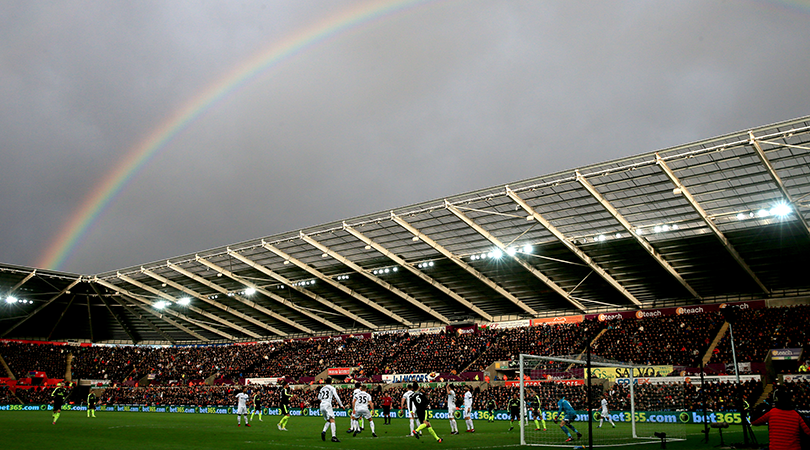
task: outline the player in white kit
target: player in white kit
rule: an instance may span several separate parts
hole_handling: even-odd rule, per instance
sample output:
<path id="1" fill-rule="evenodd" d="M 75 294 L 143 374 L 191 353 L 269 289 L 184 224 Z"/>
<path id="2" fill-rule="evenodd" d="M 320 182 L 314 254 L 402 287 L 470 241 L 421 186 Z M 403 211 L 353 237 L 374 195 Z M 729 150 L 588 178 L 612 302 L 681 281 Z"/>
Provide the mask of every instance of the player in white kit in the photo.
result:
<path id="1" fill-rule="evenodd" d="M 451 435 L 459 434 L 457 424 L 455 417 L 456 405 L 456 396 L 455 392 L 452 388 L 452 385 L 448 383 L 447 388 L 447 405 L 448 417 L 450 422 L 451 430 Z"/>
<path id="2" fill-rule="evenodd" d="M 352 417 L 356 425 L 358 420 L 363 419 L 368 419 L 372 433 L 372 437 L 377 437 L 371 411 L 374 407 L 371 395 L 367 391 L 366 386 L 361 386 L 360 391 L 354 397 L 352 407 L 353 410 Z M 355 429 L 353 436 L 356 436 L 361 430 L 358 425 Z"/>
<path id="3" fill-rule="evenodd" d="M 250 427 L 248 420 L 247 402 L 250 398 L 246 392 L 246 387 L 236 395 L 237 403 L 238 401 L 237 410 L 237 422 L 238 426 L 241 426 L 241 416 L 244 416 L 245 423 L 247 427 Z"/>
<path id="4" fill-rule="evenodd" d="M 331 428 L 332 437 L 331 442 L 340 442 L 336 436 L 336 432 L 335 417 L 333 409 L 333 400 L 337 402 L 340 408 L 344 408 L 335 388 L 331 385 L 332 383 L 331 378 L 327 378 L 325 382 L 326 384 L 319 389 L 318 398 L 320 401 L 320 411 L 326 423 L 321 434 L 322 440 L 326 441 L 326 431 Z"/>
<path id="5" fill-rule="evenodd" d="M 347 433 L 352 433 L 358 430 L 363 431 L 364 429 L 362 421 L 357 419 L 352 415 L 350 418 L 350 427 L 347 431 Z M 352 393 L 352 397 L 350 402 L 353 406 L 354 400 L 361 391 L 362 382 L 355 382 L 355 388 Z"/>
<path id="6" fill-rule="evenodd" d="M 401 413 L 404 409 L 406 418 L 407 416 L 410 420 L 410 434 L 407 436 L 412 436 L 416 427 L 420 425 L 416 419 L 416 416 L 413 412 L 413 407 L 411 403 L 410 399 L 414 392 L 410 383 L 406 384 L 406 391 L 403 395 L 401 402 Z"/>
<path id="7" fill-rule="evenodd" d="M 598 428 L 601 428 L 605 418 L 609 421 L 613 428 L 616 428 L 615 424 L 612 419 L 609 412 L 608 405 L 607 397 L 608 393 L 606 392 L 603 397 L 601 401 L 600 424 L 599 422 Z"/>
<path id="8" fill-rule="evenodd" d="M 466 432 L 475 432 L 472 418 L 471 414 L 472 412 L 473 396 L 471 390 L 469 386 L 465 386 L 465 390 L 463 408 L 463 416 L 465 420 L 467 429 Z"/>

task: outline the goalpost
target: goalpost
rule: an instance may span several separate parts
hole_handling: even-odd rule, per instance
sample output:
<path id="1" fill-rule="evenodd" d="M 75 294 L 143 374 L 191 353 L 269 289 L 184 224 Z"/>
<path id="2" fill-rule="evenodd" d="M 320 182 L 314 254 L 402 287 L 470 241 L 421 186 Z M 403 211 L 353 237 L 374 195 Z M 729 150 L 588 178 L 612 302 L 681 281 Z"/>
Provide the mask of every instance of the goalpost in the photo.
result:
<path id="1" fill-rule="evenodd" d="M 687 435 L 682 413 L 686 410 L 686 394 L 683 383 L 650 384 L 647 378 L 641 378 L 641 385 L 637 376 L 644 368 L 636 365 L 599 358 L 588 364 L 581 356 L 549 357 L 520 354 L 519 392 L 522 416 L 520 434 L 521 445 L 527 445 L 571 448 L 608 447 L 660 442 L 664 434 L 667 441 L 684 440 Z M 558 420 L 558 403 L 563 397 L 575 411 L 569 426 L 561 427 L 562 422 Z M 607 369 L 622 373 L 622 378 L 598 378 L 594 375 Z M 606 400 L 611 421 L 606 417 L 600 422 L 602 399 Z M 543 415 L 535 420 L 536 411 Z"/>

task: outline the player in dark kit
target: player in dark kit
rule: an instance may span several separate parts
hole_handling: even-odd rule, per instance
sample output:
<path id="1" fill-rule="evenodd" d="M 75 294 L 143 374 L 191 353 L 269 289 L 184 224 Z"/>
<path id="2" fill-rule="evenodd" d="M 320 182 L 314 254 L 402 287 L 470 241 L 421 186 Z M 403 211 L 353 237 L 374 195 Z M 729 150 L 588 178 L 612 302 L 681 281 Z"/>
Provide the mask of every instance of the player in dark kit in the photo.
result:
<path id="1" fill-rule="evenodd" d="M 289 382 L 285 381 L 281 390 L 279 394 L 280 396 L 280 412 L 282 416 L 281 420 L 277 425 L 278 429 L 282 431 L 287 431 L 286 424 L 290 417 L 290 406 L 292 399 L 292 389 L 289 385 Z"/>
<path id="2" fill-rule="evenodd" d="M 428 421 L 426 412 L 429 406 L 429 401 L 428 397 L 424 392 L 424 388 L 420 388 L 417 383 L 414 383 L 414 392 L 411 397 L 410 401 L 414 405 L 414 409 L 417 417 L 421 423 L 414 431 L 413 435 L 418 439 L 419 439 L 421 431 L 426 428 L 431 435 L 435 438 L 438 443 L 442 443 L 442 439 L 438 437 Z"/>
<path id="3" fill-rule="evenodd" d="M 96 395 L 91 391 L 88 396 L 87 399 L 87 417 L 90 418 L 90 417 L 95 418 L 95 414 L 97 399 Z"/>
<path id="4" fill-rule="evenodd" d="M 507 406 L 510 413 L 510 427 L 508 431 L 512 431 L 514 428 L 513 422 L 516 420 L 520 421 L 520 401 L 517 393 L 514 393 L 512 398 L 508 402 Z"/>
<path id="5" fill-rule="evenodd" d="M 250 417 L 251 422 L 255 413 L 259 415 L 259 421 L 262 422 L 263 405 L 262 400 L 262 393 L 258 388 L 254 393 L 252 398 L 253 408 Z"/>
<path id="6" fill-rule="evenodd" d="M 497 407 L 497 405 L 494 399 L 489 399 L 486 405 L 486 406 L 488 413 L 488 421 L 492 423 L 493 421 L 494 423 L 494 412 Z"/>
<path id="7" fill-rule="evenodd" d="M 64 384 L 60 381 L 50 396 L 53 398 L 53 413 L 52 417 L 54 426 L 56 422 L 59 419 L 64 401 L 68 394 L 67 390 L 64 388 Z"/>
<path id="8" fill-rule="evenodd" d="M 539 421 L 542 421 L 542 427 L 543 431 L 547 431 L 546 424 L 542 407 L 542 402 L 538 391 L 534 390 L 529 390 L 530 396 L 528 400 L 530 401 L 534 418 L 535 427 L 535 431 L 540 431 L 540 425 Z"/>

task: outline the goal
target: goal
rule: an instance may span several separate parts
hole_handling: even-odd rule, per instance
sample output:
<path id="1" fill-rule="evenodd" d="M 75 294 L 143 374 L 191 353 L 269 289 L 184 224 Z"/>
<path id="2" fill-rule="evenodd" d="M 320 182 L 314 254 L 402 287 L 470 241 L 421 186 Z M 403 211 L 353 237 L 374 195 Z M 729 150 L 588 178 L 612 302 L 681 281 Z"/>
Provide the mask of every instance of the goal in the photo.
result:
<path id="1" fill-rule="evenodd" d="M 570 448 L 594 448 L 627 446 L 661 441 L 664 436 L 667 441 L 684 440 L 686 436 L 685 416 L 686 406 L 686 393 L 682 382 L 667 383 L 665 377 L 638 376 L 649 373 L 650 367 L 636 365 L 594 357 L 589 364 L 580 355 L 551 357 L 521 354 L 518 386 L 522 415 L 520 437 L 521 445 L 527 445 Z M 572 417 L 570 413 L 564 426 L 559 416 L 560 402 L 568 402 L 574 412 Z M 608 414 L 602 417 L 603 398 L 607 405 Z"/>

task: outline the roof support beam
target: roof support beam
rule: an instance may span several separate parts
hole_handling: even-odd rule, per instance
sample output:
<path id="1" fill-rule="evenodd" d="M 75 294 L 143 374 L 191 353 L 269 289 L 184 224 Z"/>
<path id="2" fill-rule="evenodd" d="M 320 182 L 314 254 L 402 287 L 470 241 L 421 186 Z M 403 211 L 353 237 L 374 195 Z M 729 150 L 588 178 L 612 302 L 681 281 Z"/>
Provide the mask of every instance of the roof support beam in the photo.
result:
<path id="1" fill-rule="evenodd" d="M 107 281 L 95 277 L 92 281 L 118 293 L 137 301 L 146 306 L 138 305 L 142 309 L 149 312 L 164 321 L 199 340 L 205 341 L 209 341 L 209 339 L 200 334 L 169 318 L 166 314 L 179 318 L 216 334 L 222 335 L 223 333 L 219 330 L 206 324 L 186 316 L 170 309 L 163 309 L 161 313 L 156 312 L 153 308 L 153 302 Z"/>
<path id="2" fill-rule="evenodd" d="M 484 229 L 467 216 L 460 210 L 445 199 L 445 207 L 453 214 L 486 239 L 502 250 L 504 254 L 512 258 L 516 263 L 520 265 L 569 302 L 581 311 L 587 310 L 584 305 L 564 291 L 561 287 L 540 271 L 516 255 L 508 255 L 506 245 L 496 237 Z M 524 309 L 530 314 L 537 315 L 538 313 L 527 305 Z"/>
<path id="3" fill-rule="evenodd" d="M 449 260 L 457 265 L 475 277 L 480 281 L 503 296 L 522 309 L 526 310 L 527 306 L 523 302 L 490 279 L 440 244 L 421 232 L 406 221 L 392 212 L 391 217 L 394 222 L 398 224 L 419 239 L 431 247 L 439 252 Z"/>
<path id="4" fill-rule="evenodd" d="M 493 321 L 493 317 L 461 296 L 418 269 L 403 259 L 350 226 L 343 222 L 343 229 L 358 239 L 412 273 L 424 281 L 452 298 L 464 306 L 488 321 Z"/>
<path id="5" fill-rule="evenodd" d="M 233 295 L 232 298 L 243 304 L 267 315 L 279 321 L 287 324 L 308 334 L 313 334 L 312 330 L 292 320 L 257 303 L 244 298 L 238 295 Z M 228 295 L 229 291 L 225 288 L 190 272 L 184 269 L 179 266 L 167 261 L 167 266 L 172 269 L 199 283 L 204 285 L 222 294 Z M 203 300 L 214 306 L 229 312 L 233 309 L 228 306 L 206 298 Z"/>
<path id="6" fill-rule="evenodd" d="M 641 307 L 642 303 L 600 266 L 593 261 L 589 256 L 575 245 L 560 231 L 534 209 L 519 196 L 507 186 L 506 189 L 506 194 L 530 215 L 530 216 L 544 227 L 553 235 L 567 248 L 578 257 L 607 282 L 635 305 Z"/>
<path id="7" fill-rule="evenodd" d="M 107 301 L 103 295 L 99 291 L 95 285 L 91 283 L 90 286 L 98 297 L 99 298 L 116 321 L 129 337 L 132 343 L 136 344 L 138 341 L 123 321 L 116 312 L 112 309 Z"/>
<path id="8" fill-rule="evenodd" d="M 109 296 L 115 301 L 128 311 L 132 315 L 146 324 L 151 329 L 162 336 L 167 341 L 173 344 L 176 344 L 176 340 L 159 328 L 150 320 L 146 317 L 133 309 L 117 296 Z M 137 306 L 143 310 L 160 318 L 162 317 L 144 305 L 138 304 Z M 175 324 L 171 321 L 166 321 L 171 324 Z"/>
<path id="9" fill-rule="evenodd" d="M 48 300 L 42 305 L 30 313 L 25 317 L 9 328 L 0 335 L 0 337 L 3 337 L 23 323 L 41 311 L 52 303 L 75 286 L 83 280 L 81 276 L 70 283 L 70 284 Z"/>
<path id="10" fill-rule="evenodd" d="M 201 263 L 246 286 L 254 289 L 258 292 L 288 307 L 293 309 L 297 312 L 340 332 L 346 332 L 345 328 L 338 325 L 313 313 L 307 309 L 297 305 L 296 304 L 249 281 L 235 274 L 224 268 L 202 258 L 196 257 L 197 262 Z"/>
<path id="11" fill-rule="evenodd" d="M 242 333 L 253 338 L 260 338 L 261 335 L 232 322 L 199 308 L 190 305 L 184 307 L 194 312 L 210 319 L 220 324 Z M 159 290 L 131 278 L 131 277 L 118 273 L 118 278 L 149 292 L 166 300 L 173 304 L 177 303 L 177 299 Z M 232 340 L 237 339 L 234 337 L 229 335 L 225 337 Z"/>
<path id="12" fill-rule="evenodd" d="M 630 224 L 613 205 L 608 202 L 580 172 L 576 170 L 576 180 L 608 211 L 647 252 L 663 268 L 674 278 L 694 297 L 698 299 L 703 299 L 683 278 L 655 249 L 644 237 L 638 235 Z"/>
<path id="13" fill-rule="evenodd" d="M 88 321 L 90 334 L 90 338 L 91 342 L 95 342 L 93 329 L 92 318 L 90 300 L 90 295 L 86 296 L 87 304 Z"/>
<path id="14" fill-rule="evenodd" d="M 803 225 L 804 230 L 809 237 L 810 235 L 810 226 L 799 211 L 798 205 L 796 205 L 783 182 L 770 162 L 762 148 L 760 143 L 754 136 L 753 132 L 749 131 L 750 142 L 767 171 L 789 204 L 793 206 L 796 216 Z"/>
<path id="15" fill-rule="evenodd" d="M 50 341 L 54 335 L 55 331 L 68 310 L 76 298 L 76 295 L 72 295 L 70 300 L 65 307 L 57 320 L 53 326 L 47 338 L 48 341 Z"/>
<path id="16" fill-rule="evenodd" d="M 361 324 L 370 329 L 377 330 L 378 326 L 309 290 L 297 285 L 282 275 L 278 274 L 264 266 L 255 262 L 250 259 L 227 248 L 228 255 L 263 273 L 295 290 L 303 295 L 307 296 L 326 307 L 339 313 Z"/>
<path id="17" fill-rule="evenodd" d="M 36 273 L 36 269 L 35 269 L 27 275 L 10 289 L 6 292 L 6 295 L 9 296 L 16 292 L 19 288 L 33 277 L 34 277 Z"/>
<path id="18" fill-rule="evenodd" d="M 676 187 L 687 201 L 708 226 L 726 249 L 727 251 L 738 264 L 755 282 L 764 293 L 769 294 L 770 290 L 764 285 L 752 269 L 748 265 L 727 238 L 709 217 L 705 210 L 701 206 L 688 189 L 683 185 L 679 179 L 660 156 L 657 152 L 656 155 L 656 163 L 659 167 Z"/>
<path id="19" fill-rule="evenodd" d="M 425 312 L 445 324 L 450 324 L 450 320 L 437 311 L 422 303 L 408 294 L 387 282 L 374 275 L 357 264 L 353 262 L 301 232 L 300 233 L 300 238 L 322 252 L 333 258 L 382 287 L 390 291 L 414 306 Z"/>
<path id="20" fill-rule="evenodd" d="M 210 304 L 218 306 L 225 311 L 236 316 L 246 321 L 254 324 L 279 336 L 287 336 L 287 334 L 269 325 L 262 321 L 242 312 L 237 309 L 230 308 L 217 302 L 212 301 L 205 296 L 176 282 L 155 273 L 142 267 L 141 272 L 184 293 L 204 302 Z"/>
<path id="21" fill-rule="evenodd" d="M 273 246 L 262 241 L 262 246 L 278 256 L 304 270 L 315 277 L 368 306 L 406 326 L 411 327 L 412 323 L 386 308 L 372 301 L 366 297 L 354 291 L 348 287 L 340 283 L 325 275 L 321 272 Z"/>

